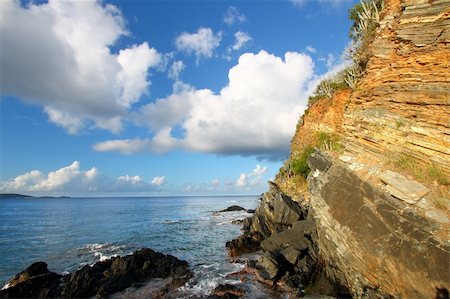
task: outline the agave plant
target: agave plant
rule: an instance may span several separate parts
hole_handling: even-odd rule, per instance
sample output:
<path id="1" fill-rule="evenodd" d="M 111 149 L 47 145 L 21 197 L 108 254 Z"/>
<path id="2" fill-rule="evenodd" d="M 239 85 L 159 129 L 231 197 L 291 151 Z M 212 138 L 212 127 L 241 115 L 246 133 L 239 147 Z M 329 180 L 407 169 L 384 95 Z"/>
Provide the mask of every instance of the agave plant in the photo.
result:
<path id="1" fill-rule="evenodd" d="M 359 76 L 360 78 L 361 73 L 358 66 L 353 65 L 353 66 L 346 69 L 345 75 L 344 79 L 348 86 L 353 90 L 357 87 L 356 86 Z"/>

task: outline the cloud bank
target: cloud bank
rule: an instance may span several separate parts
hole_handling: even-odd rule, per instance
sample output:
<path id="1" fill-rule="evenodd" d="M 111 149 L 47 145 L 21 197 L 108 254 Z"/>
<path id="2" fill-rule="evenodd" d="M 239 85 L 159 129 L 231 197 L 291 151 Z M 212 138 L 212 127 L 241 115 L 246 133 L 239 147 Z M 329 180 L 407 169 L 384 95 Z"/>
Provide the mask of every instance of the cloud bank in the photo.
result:
<path id="1" fill-rule="evenodd" d="M 74 161 L 72 164 L 50 172 L 44 173 L 38 170 L 33 170 L 6 181 L 0 181 L 0 192 L 23 192 L 40 193 L 44 192 L 49 193 L 59 192 L 66 193 L 103 192 L 149 192 L 157 190 L 167 182 L 165 176 L 156 176 L 150 181 L 146 181 L 137 175 L 132 176 L 128 174 L 114 178 L 103 175 L 97 168 L 93 167 L 87 170 L 80 170 L 80 162 Z"/>

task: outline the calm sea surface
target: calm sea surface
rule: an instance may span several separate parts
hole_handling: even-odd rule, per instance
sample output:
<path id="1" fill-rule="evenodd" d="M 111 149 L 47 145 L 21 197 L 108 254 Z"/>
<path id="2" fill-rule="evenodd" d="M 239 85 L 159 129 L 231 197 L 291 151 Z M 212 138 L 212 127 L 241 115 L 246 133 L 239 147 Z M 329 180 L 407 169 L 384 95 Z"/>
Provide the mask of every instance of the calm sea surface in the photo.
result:
<path id="1" fill-rule="evenodd" d="M 162 197 L 140 198 L 67 198 L 0 199 L 0 285 L 4 283 L 33 262 L 41 260 L 47 262 L 50 270 L 57 272 L 73 271 L 86 264 L 90 264 L 115 255 L 124 255 L 143 247 L 148 247 L 166 254 L 171 254 L 188 261 L 195 274 L 188 287 L 191 293 L 203 296 L 219 283 L 226 282 L 225 275 L 240 270 L 241 265 L 229 263 L 224 243 L 240 234 L 240 226 L 229 223 L 234 219 L 242 219 L 250 215 L 244 212 L 231 212 L 214 215 L 212 213 L 234 204 L 253 209 L 258 205 L 258 196 L 252 197 Z"/>

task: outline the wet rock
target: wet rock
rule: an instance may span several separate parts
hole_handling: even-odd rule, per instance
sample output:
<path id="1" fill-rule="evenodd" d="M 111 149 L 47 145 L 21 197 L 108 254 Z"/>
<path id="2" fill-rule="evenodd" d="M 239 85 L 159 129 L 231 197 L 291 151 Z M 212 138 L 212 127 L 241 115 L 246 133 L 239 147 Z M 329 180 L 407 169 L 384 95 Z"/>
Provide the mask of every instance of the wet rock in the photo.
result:
<path id="1" fill-rule="evenodd" d="M 245 253 L 251 253 L 256 251 L 259 250 L 260 246 L 260 241 L 251 236 L 247 235 L 242 235 L 237 238 L 227 242 L 226 245 L 230 257 L 235 257 Z"/>
<path id="2" fill-rule="evenodd" d="M 216 287 L 208 298 L 212 299 L 219 298 L 230 298 L 228 299 L 234 298 L 238 298 L 242 297 L 245 293 L 243 289 L 237 286 L 230 284 L 221 284 Z"/>
<path id="3" fill-rule="evenodd" d="M 12 280 L 7 283 L 7 288 L 0 291 L 0 298 L 52 298 L 57 297 L 60 280 L 63 276 L 49 271 L 45 262 L 36 262 L 20 273 L 15 276 Z"/>
<path id="4" fill-rule="evenodd" d="M 98 297 L 104 297 L 132 286 L 138 286 L 150 278 L 163 278 L 172 277 L 176 284 L 183 285 L 192 275 L 187 262 L 179 260 L 175 256 L 161 254 L 150 249 L 146 248 L 124 257 L 116 257 L 106 261 L 96 263 L 92 266 L 86 266 L 67 277 L 64 281 L 65 284 L 61 291 L 63 297 L 73 298 L 90 297 L 95 295 Z"/>
<path id="5" fill-rule="evenodd" d="M 231 205 L 233 206 L 230 206 L 223 210 L 222 210 L 218 212 L 223 212 L 240 211 L 246 211 L 246 209 L 240 206 L 236 205 Z"/>
<path id="6" fill-rule="evenodd" d="M 0 298 L 86 298 L 95 296 L 99 298 L 107 297 L 111 294 L 121 291 L 131 286 L 139 286 L 150 279 L 155 278 L 171 278 L 170 286 L 174 288 L 181 286 L 192 277 L 192 273 L 187 262 L 179 260 L 175 256 L 161 254 L 150 249 L 145 248 L 125 257 L 115 257 L 109 260 L 98 262 L 91 266 L 87 265 L 76 271 L 64 277 L 53 272 L 48 271 L 46 263 L 40 262 L 33 264 L 10 281 L 9 287 L 0 291 Z"/>

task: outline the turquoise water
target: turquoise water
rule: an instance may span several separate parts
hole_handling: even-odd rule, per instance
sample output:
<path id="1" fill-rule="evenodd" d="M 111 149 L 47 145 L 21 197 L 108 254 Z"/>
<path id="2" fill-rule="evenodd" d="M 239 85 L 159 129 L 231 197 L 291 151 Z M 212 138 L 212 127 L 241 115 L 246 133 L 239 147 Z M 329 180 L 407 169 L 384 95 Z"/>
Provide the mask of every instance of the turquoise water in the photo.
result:
<path id="1" fill-rule="evenodd" d="M 224 243 L 240 234 L 240 226 L 229 223 L 234 219 L 242 219 L 251 215 L 244 212 L 230 212 L 213 215 L 214 211 L 220 210 L 234 204 L 253 209 L 258 206 L 258 196 L 247 196 L 243 197 L 162 197 L 140 198 L 52 198 L 0 199 L 0 284 L 4 283 L 33 262 L 41 260 L 47 262 L 50 270 L 60 272 L 73 271 L 86 264 L 90 264 L 115 255 L 123 255 L 146 246 L 166 254 L 171 254 L 188 261 L 195 275 L 188 287 L 193 294 L 204 295 L 219 283 L 225 282 L 227 274 L 240 270 L 242 265 L 229 263 Z"/>

